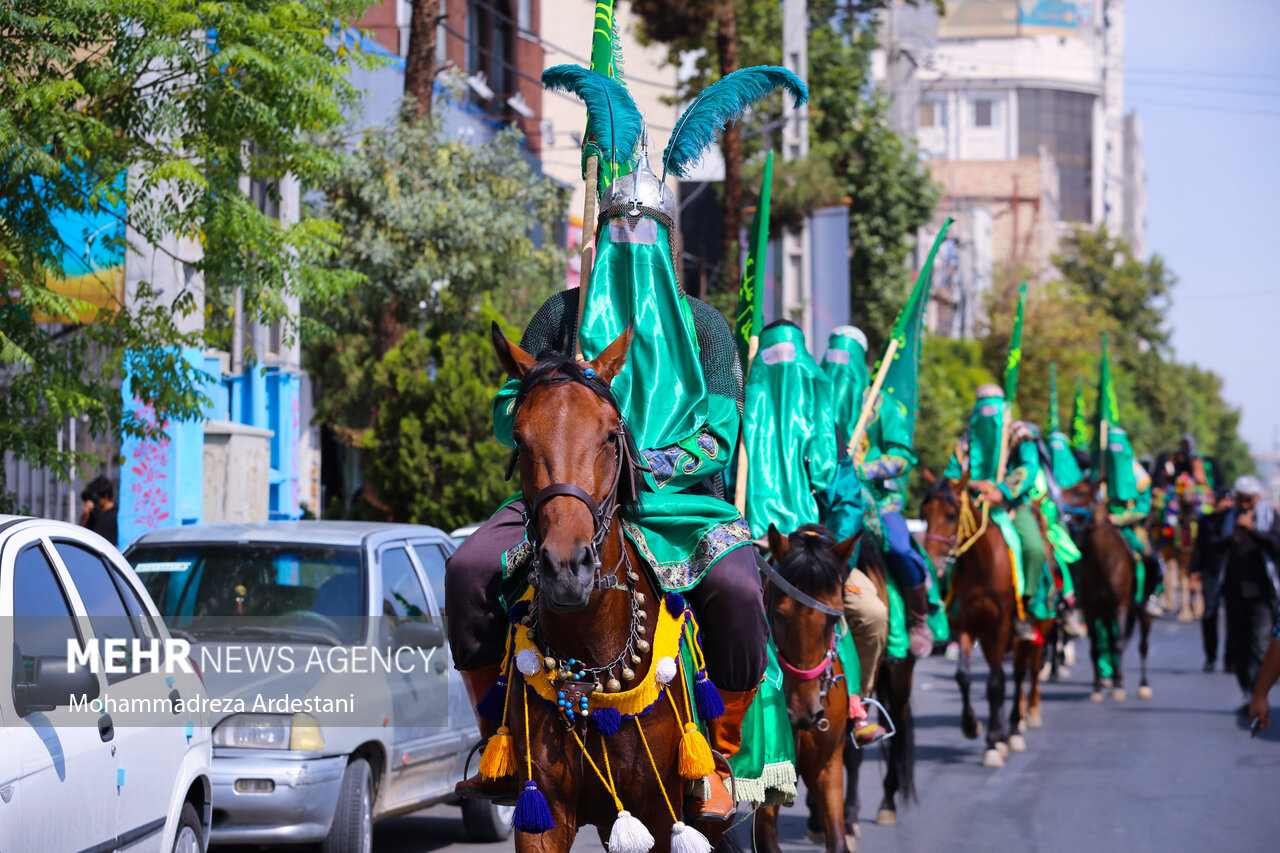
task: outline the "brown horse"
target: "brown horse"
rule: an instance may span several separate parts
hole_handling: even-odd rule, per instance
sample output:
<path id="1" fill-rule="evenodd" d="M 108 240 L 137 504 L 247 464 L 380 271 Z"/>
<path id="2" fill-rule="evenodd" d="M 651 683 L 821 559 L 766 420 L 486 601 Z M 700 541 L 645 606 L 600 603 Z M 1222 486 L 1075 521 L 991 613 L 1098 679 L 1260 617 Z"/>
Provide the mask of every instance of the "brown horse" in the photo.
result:
<path id="1" fill-rule="evenodd" d="M 1082 554 L 1077 589 L 1089 634 L 1094 677 L 1091 701 L 1102 702 L 1109 685 L 1113 700 L 1122 701 L 1127 697 L 1123 682 L 1122 661 L 1124 648 L 1136 626 L 1141 626 L 1139 648 L 1141 668 L 1139 698 L 1152 697 L 1147 675 L 1147 658 L 1152 618 L 1135 601 L 1136 559 L 1117 527 L 1112 523 L 1107 508 L 1106 489 L 1104 485 L 1067 492 L 1067 500 L 1088 512 L 1072 514 Z M 1104 670 L 1104 660 L 1110 663 L 1111 671 L 1109 679 Z"/>
<path id="2" fill-rule="evenodd" d="M 958 554 L 961 510 L 968 479 L 959 482 L 945 478 L 933 479 L 926 473 L 931 486 L 924 500 L 921 514 L 927 525 L 925 549 L 940 574 L 952 569 L 948 600 L 956 603 L 955 631 L 959 646 L 959 660 L 956 676 L 963 702 L 961 729 L 965 737 L 975 739 L 981 734 L 982 728 L 970 703 L 971 661 L 974 640 L 979 642 L 988 665 L 987 697 L 989 708 L 987 746 L 982 759 L 984 767 L 1002 767 L 1009 750 L 1009 732 L 1002 712 L 1006 689 L 1003 660 L 1010 647 L 1014 606 L 1013 569 L 1009 550 L 997 526 L 990 523 L 964 553 Z"/>
<path id="3" fill-rule="evenodd" d="M 849 738 L 849 699 L 845 673 L 836 654 L 836 627 L 843 613 L 843 586 L 849 560 L 857 543 L 857 536 L 835 544 L 824 527 L 806 524 L 785 538 L 771 524 L 768 536 L 769 546 L 781 580 L 767 580 L 764 593 L 771 632 L 783 674 L 783 690 L 786 695 L 788 714 L 796 739 L 797 771 L 814 798 L 828 853 L 840 853 L 853 848 L 845 826 L 844 748 Z M 778 851 L 777 832 L 778 806 L 758 809 L 754 826 L 757 850 Z"/>
<path id="4" fill-rule="evenodd" d="M 1167 526 L 1164 514 L 1158 510 L 1153 514 L 1149 528 L 1151 539 L 1165 566 L 1164 581 L 1165 589 L 1162 603 L 1166 610 L 1177 611 L 1178 621 L 1191 621 L 1201 618 L 1204 608 L 1203 592 L 1199 575 L 1189 572 L 1202 513 L 1201 509 L 1203 498 L 1196 483 L 1189 475 L 1183 474 L 1176 480 L 1174 501 L 1177 510 L 1173 526 Z"/>
<path id="5" fill-rule="evenodd" d="M 636 497 L 639 458 L 608 385 L 625 364 L 632 336 L 630 328 L 587 365 L 556 355 L 539 362 L 506 339 L 494 324 L 492 343 L 505 372 L 521 383 L 513 432 L 518 450 L 521 487 L 530 505 L 529 532 L 534 551 L 534 597 L 524 627 L 550 661 L 573 661 L 604 689 L 609 679 L 644 677 L 654 665 L 649 642 L 635 640 L 655 628 L 661 593 L 649 577 L 617 518 L 618 510 Z M 653 833 L 657 853 L 670 850 L 673 818 L 682 819 L 684 782 L 677 771 L 682 727 L 670 702 L 658 702 L 639 724 L 624 725 L 607 740 L 607 764 L 603 738 L 580 714 L 575 720 L 539 696 L 514 672 L 507 698 L 507 721 L 516 749 L 516 772 L 545 796 L 555 826 L 539 833 L 516 832 L 518 851 L 569 851 L 580 825 L 594 824 L 605 843 L 620 808 L 608 787 L 613 787 L 625 808 Z M 555 683 L 574 696 L 585 688 L 561 672 Z"/>
<path id="6" fill-rule="evenodd" d="M 907 801 L 916 799 L 914 780 L 915 742 L 914 721 L 910 704 L 913 681 L 915 658 L 909 655 L 902 658 L 882 658 L 875 682 L 877 698 L 887 711 L 896 735 L 882 745 L 886 759 L 886 768 L 883 780 L 883 796 L 876 815 L 876 824 L 890 827 L 897 824 L 896 798 L 900 792 Z M 858 781 L 866 750 L 857 749 L 851 741 L 846 744 L 845 761 L 847 775 L 846 806 L 846 834 L 857 838 L 859 806 Z M 875 548 L 861 548 L 859 556 L 859 567 L 875 584 L 879 598 L 887 607 L 889 598 L 884 561 Z"/>

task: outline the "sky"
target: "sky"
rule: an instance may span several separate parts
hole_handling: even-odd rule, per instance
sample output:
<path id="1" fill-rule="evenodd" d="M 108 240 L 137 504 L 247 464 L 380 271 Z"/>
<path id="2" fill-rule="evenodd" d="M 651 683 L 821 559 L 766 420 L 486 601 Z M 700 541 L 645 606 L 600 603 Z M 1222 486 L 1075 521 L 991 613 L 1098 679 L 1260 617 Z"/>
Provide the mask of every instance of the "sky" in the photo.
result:
<path id="1" fill-rule="evenodd" d="M 1241 436 L 1257 451 L 1271 451 L 1274 431 L 1280 427 L 1280 279 L 1276 261 L 1280 238 L 1280 2 L 1273 0 L 1128 0 L 1125 4 L 1126 52 L 1125 108 L 1137 108 L 1143 124 L 1148 181 L 1148 250 L 1161 255 L 1178 278 L 1169 315 L 1177 357 L 1213 370 L 1225 379 L 1225 397 L 1243 410 Z"/>

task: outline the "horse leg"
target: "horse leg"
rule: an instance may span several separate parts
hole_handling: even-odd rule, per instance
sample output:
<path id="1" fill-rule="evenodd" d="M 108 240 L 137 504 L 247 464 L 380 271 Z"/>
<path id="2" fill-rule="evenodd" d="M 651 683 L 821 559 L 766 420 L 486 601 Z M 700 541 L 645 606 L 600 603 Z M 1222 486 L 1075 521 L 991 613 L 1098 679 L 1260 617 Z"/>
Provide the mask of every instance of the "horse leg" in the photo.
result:
<path id="1" fill-rule="evenodd" d="M 1135 617 L 1136 607 L 1123 605 L 1117 610 L 1110 631 L 1110 650 L 1112 659 L 1113 677 L 1111 696 L 1114 701 L 1123 701 L 1128 697 L 1124 688 L 1122 668 L 1125 643 L 1125 638 L 1132 629 L 1132 621 Z"/>
<path id="2" fill-rule="evenodd" d="M 983 760 L 984 766 L 1002 766 L 1008 750 L 1008 735 L 1002 711 L 1006 691 L 1005 674 L 1003 668 L 1003 651 L 1005 644 L 999 643 L 995 637 L 982 640 L 982 645 L 989 669 L 987 688 L 987 696 L 989 708 L 989 730 L 987 734 L 988 748 Z M 991 763 L 988 757 L 992 753 L 1000 758 L 1000 764 Z"/>
<path id="3" fill-rule="evenodd" d="M 1014 670 L 1013 675 L 1014 685 L 1009 722 L 1010 739 L 1009 746 L 1012 751 L 1025 751 L 1025 743 L 1021 737 L 1023 716 L 1023 706 L 1024 698 L 1023 685 L 1027 675 L 1028 660 L 1032 644 L 1024 642 L 1015 641 L 1014 648 Z"/>
<path id="4" fill-rule="evenodd" d="M 761 853 L 781 853 L 777 838 L 777 825 L 779 809 L 776 805 L 772 807 L 761 807 L 756 810 L 754 820 L 753 835 L 755 850 Z"/>
<path id="5" fill-rule="evenodd" d="M 1138 648 L 1140 656 L 1140 685 L 1138 691 L 1139 699 L 1152 699 L 1153 693 L 1149 685 L 1147 671 L 1147 658 L 1149 646 L 1149 635 L 1152 623 L 1152 618 L 1144 612 L 1141 615 L 1139 624 L 1140 630 L 1139 644 Z"/>
<path id="6" fill-rule="evenodd" d="M 852 738 L 847 738 L 843 750 L 843 758 L 845 766 L 846 789 L 844 807 L 845 832 L 848 837 L 856 839 L 859 835 L 858 816 L 860 808 L 860 801 L 858 791 L 858 782 L 865 752 L 855 747 Z"/>
<path id="7" fill-rule="evenodd" d="M 828 853 L 841 853 L 856 849 L 856 842 L 846 836 L 844 821 L 844 784 L 843 747 L 832 750 L 825 765 L 821 768 L 814 779 L 806 779 L 806 786 L 815 791 L 819 817 L 825 834 L 825 848 Z M 847 733 L 844 739 L 848 740 Z"/>
<path id="8" fill-rule="evenodd" d="M 570 850 L 577 833 L 577 815 L 574 809 L 557 809 L 553 807 L 555 824 L 551 830 L 538 834 L 529 834 L 518 831 L 514 833 L 515 842 L 514 846 L 517 853 L 557 853 Z M 669 850 L 670 838 L 658 839 L 655 833 L 655 838 L 658 842 L 652 850 L 658 851 Z"/>
<path id="9" fill-rule="evenodd" d="M 1046 645 L 1032 647 L 1031 679 L 1026 717 L 1028 726 L 1033 728 L 1042 726 L 1040 674 L 1041 666 L 1043 661 Z M 1048 647 L 1052 656 L 1052 647 Z"/>
<path id="10" fill-rule="evenodd" d="M 881 700 L 886 707 L 896 729 L 896 735 L 888 742 L 887 767 L 884 779 L 883 795 L 876 819 L 878 825 L 886 826 L 897 825 L 896 797 L 900 791 L 906 800 L 915 796 L 914 777 L 914 722 L 911 715 L 910 700 L 914 664 L 910 661 L 905 661 L 891 668 L 889 678 L 882 682 L 885 686 L 881 693 Z"/>
<path id="11" fill-rule="evenodd" d="M 973 709 L 970 698 L 970 689 L 972 680 L 971 671 L 971 662 L 973 647 L 972 636 L 966 632 L 961 632 L 958 643 L 959 649 L 957 667 L 955 678 L 960 689 L 963 704 L 961 725 L 963 735 L 969 739 L 976 739 L 981 733 L 981 725 Z"/>
<path id="12" fill-rule="evenodd" d="M 1102 668 L 1102 662 L 1109 646 L 1104 618 L 1093 618 L 1088 621 L 1088 635 L 1091 659 L 1094 672 L 1093 688 L 1090 697 L 1090 701 L 1098 703 L 1103 701 L 1104 678 Z"/>

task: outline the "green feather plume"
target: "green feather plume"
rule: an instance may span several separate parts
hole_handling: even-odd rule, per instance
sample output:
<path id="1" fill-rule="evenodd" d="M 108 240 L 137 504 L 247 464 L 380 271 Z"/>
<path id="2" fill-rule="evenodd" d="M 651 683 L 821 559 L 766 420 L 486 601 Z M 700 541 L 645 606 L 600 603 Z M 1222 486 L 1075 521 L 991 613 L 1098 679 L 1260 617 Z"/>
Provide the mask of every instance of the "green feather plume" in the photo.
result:
<path id="1" fill-rule="evenodd" d="M 663 155 L 663 170 L 679 177 L 684 177 L 686 168 L 699 160 L 705 150 L 714 143 L 716 134 L 729 122 L 735 121 L 750 107 L 781 87 L 792 94 L 796 108 L 808 101 L 808 91 L 803 81 L 791 71 L 778 66 L 756 66 L 731 73 L 705 89 L 682 113 Z"/>
<path id="2" fill-rule="evenodd" d="M 643 132 L 644 124 L 642 116 L 633 99 L 623 86 L 602 74 L 577 65 L 566 64 L 547 68 L 542 75 L 542 83 L 547 90 L 571 93 L 585 102 L 591 127 L 604 160 L 613 163 L 629 161 Z"/>

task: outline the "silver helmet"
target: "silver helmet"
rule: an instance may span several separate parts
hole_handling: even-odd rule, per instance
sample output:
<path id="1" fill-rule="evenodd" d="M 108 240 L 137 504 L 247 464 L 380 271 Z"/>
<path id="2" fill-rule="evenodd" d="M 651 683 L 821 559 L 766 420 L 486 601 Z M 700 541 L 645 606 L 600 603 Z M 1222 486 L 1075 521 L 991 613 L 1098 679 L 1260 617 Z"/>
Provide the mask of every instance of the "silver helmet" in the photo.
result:
<path id="1" fill-rule="evenodd" d="M 641 149 L 635 168 L 629 173 L 615 179 L 609 186 L 601 207 L 602 215 L 617 215 L 622 212 L 635 216 L 640 215 L 640 208 L 646 208 L 674 219 L 677 209 L 674 193 L 652 170 L 647 159 L 648 136 L 646 130 L 642 136 Z"/>

